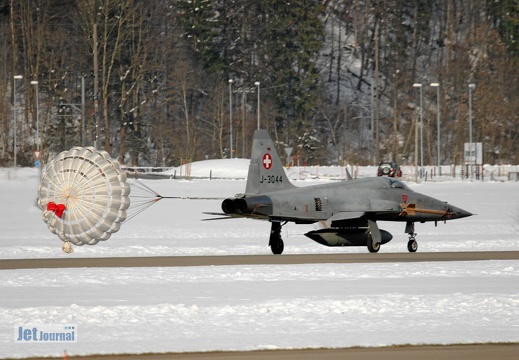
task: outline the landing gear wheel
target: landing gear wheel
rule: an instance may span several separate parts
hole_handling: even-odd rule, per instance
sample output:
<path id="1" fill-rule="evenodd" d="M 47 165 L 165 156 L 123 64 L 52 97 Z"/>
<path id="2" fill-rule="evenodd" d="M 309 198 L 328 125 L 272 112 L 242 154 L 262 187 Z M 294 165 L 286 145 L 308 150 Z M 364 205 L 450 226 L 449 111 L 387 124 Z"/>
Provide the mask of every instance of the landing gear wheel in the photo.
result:
<path id="1" fill-rule="evenodd" d="M 417 251 L 418 247 L 418 245 L 415 238 L 417 234 L 415 232 L 414 222 L 407 222 L 405 232 L 410 235 L 409 236 L 409 241 L 407 246 L 408 250 L 408 251 L 413 253 Z"/>
<path id="2" fill-rule="evenodd" d="M 269 241 L 269 245 L 271 248 L 272 253 L 278 255 L 283 253 L 284 247 L 284 243 L 281 237 L 281 232 L 282 224 L 279 222 L 272 222 L 271 231 Z"/>
<path id="3" fill-rule="evenodd" d="M 413 253 L 416 252 L 418 248 L 418 244 L 416 240 L 414 239 L 410 239 L 407 246 L 408 247 L 408 251 Z"/>
<path id="4" fill-rule="evenodd" d="M 374 244 L 372 239 L 371 236 L 368 236 L 367 242 L 367 246 L 370 253 L 377 253 L 380 249 L 381 244 L 380 243 L 376 243 Z"/>
<path id="5" fill-rule="evenodd" d="M 277 242 L 271 243 L 271 249 L 272 253 L 278 255 L 283 253 L 284 247 L 284 243 L 282 239 L 280 238 Z"/>

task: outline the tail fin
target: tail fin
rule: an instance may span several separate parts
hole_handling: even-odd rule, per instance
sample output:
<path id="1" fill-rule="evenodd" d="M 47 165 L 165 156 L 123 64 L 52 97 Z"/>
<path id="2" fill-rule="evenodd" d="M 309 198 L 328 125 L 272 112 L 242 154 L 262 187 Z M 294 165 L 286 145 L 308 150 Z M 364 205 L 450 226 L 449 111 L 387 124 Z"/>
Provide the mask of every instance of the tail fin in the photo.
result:
<path id="1" fill-rule="evenodd" d="M 246 194 L 258 194 L 289 189 L 295 187 L 288 179 L 283 166 L 275 148 L 272 140 L 267 131 L 258 129 L 254 133 L 253 144 L 251 158 L 247 180 L 246 189 Z"/>

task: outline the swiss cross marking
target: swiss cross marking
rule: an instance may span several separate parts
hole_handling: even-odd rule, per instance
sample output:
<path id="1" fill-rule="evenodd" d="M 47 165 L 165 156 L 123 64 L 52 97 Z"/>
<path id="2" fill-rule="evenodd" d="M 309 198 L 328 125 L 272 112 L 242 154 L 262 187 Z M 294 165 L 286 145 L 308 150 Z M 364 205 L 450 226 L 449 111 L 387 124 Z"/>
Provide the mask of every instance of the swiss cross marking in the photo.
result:
<path id="1" fill-rule="evenodd" d="M 407 204 L 408 196 L 409 195 L 403 194 L 402 194 L 402 199 L 405 205 L 406 202 Z"/>
<path id="2" fill-rule="evenodd" d="M 264 154 L 262 162 L 265 169 L 269 170 L 272 166 L 272 158 L 270 154 L 266 153 L 267 154 Z"/>

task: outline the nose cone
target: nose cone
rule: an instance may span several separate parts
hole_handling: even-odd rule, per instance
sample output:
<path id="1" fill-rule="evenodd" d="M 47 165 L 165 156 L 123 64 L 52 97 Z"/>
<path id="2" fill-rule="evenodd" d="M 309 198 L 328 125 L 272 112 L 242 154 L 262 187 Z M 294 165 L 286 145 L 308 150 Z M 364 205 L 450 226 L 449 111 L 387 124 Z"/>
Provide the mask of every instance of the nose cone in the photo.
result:
<path id="1" fill-rule="evenodd" d="M 457 207 L 453 206 L 451 206 L 449 213 L 451 219 L 455 219 L 468 217 L 473 215 L 473 214 L 467 211 Z"/>

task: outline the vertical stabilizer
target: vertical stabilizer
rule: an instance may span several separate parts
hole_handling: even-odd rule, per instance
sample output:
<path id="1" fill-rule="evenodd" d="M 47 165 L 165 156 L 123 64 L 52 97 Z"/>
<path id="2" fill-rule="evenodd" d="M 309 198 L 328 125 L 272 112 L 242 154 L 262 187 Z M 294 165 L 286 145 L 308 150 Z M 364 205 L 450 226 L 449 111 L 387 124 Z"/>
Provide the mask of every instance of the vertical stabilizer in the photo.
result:
<path id="1" fill-rule="evenodd" d="M 286 175 L 285 170 L 278 155 L 273 142 L 267 131 L 258 129 L 254 133 L 252 151 L 246 187 L 246 194 L 258 194 L 289 189 L 295 187 L 288 179 Z"/>

